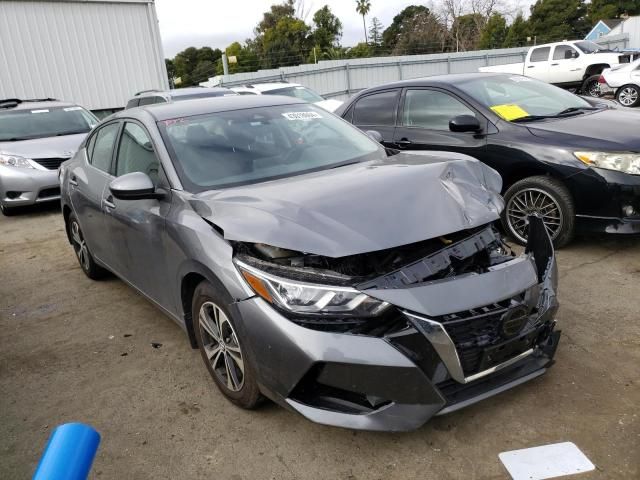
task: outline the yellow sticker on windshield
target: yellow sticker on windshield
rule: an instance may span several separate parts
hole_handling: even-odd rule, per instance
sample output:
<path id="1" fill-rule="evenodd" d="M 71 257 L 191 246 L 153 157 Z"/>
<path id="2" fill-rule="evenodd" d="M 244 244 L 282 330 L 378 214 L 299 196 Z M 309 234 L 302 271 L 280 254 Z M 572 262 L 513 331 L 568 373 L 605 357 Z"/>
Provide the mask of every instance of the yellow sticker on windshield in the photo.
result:
<path id="1" fill-rule="evenodd" d="M 509 121 L 528 116 L 530 114 L 518 105 L 514 104 L 503 104 L 501 105 L 497 105 L 490 107 L 493 111 L 506 120 Z"/>

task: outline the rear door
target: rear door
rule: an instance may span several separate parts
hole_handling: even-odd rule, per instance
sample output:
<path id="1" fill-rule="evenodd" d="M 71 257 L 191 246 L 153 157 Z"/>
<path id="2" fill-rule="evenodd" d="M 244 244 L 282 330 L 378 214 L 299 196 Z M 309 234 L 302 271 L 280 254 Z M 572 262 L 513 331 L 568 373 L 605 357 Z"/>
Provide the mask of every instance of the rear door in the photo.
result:
<path id="1" fill-rule="evenodd" d="M 171 310 L 173 305 L 172 298 L 163 298 L 162 292 L 170 280 L 167 274 L 165 244 L 166 237 L 165 220 L 170 208 L 170 189 L 150 135 L 141 123 L 131 120 L 125 120 L 116 150 L 114 172 L 116 177 L 135 172 L 142 172 L 148 175 L 156 186 L 166 192 L 166 199 L 121 200 L 114 197 L 108 188 L 104 191 L 103 206 L 105 213 L 105 229 L 108 233 L 113 261 L 113 270 L 166 309 Z"/>
<path id="2" fill-rule="evenodd" d="M 486 135 L 478 135 L 472 132 L 458 133 L 449 131 L 449 121 L 458 115 L 469 115 L 477 117 L 485 132 L 487 131 L 487 120 L 463 101 L 449 92 L 432 88 L 408 88 L 403 92 L 401 106 L 398 117 L 398 125 L 395 131 L 394 142 L 395 148 L 406 150 L 441 150 L 454 151 L 474 156 L 479 158 L 486 144 Z"/>
<path id="3" fill-rule="evenodd" d="M 108 266 L 110 249 L 108 236 L 104 233 L 104 214 L 102 210 L 102 201 L 103 193 L 113 178 L 110 173 L 112 164 L 115 144 L 121 124 L 119 120 L 101 126 L 93 132 L 87 144 L 86 151 L 86 161 L 75 167 L 69 173 L 69 182 L 71 202 L 80 224 L 84 237 L 93 256 Z"/>
<path id="4" fill-rule="evenodd" d="M 528 61 L 525 66 L 524 74 L 527 76 L 538 79 L 543 81 L 550 82 L 549 77 L 549 62 L 551 51 L 551 47 L 533 47 L 529 53 Z"/>
<path id="5" fill-rule="evenodd" d="M 384 146 L 390 146 L 393 141 L 395 130 L 396 118 L 401 89 L 393 89 L 389 90 L 375 92 L 358 98 L 355 103 L 347 112 L 345 118 L 363 131 L 373 130 L 378 132 L 382 135 Z"/>

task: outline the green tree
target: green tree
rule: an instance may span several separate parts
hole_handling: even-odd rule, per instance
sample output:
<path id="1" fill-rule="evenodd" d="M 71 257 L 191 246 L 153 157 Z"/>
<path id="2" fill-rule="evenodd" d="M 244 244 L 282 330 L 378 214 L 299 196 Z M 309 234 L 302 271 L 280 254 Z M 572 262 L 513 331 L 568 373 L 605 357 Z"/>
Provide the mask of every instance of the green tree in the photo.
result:
<path id="1" fill-rule="evenodd" d="M 382 45 L 382 36 L 384 27 L 377 17 L 373 17 L 369 30 L 369 37 L 370 43 L 377 51 Z"/>
<path id="2" fill-rule="evenodd" d="M 354 47 L 348 49 L 346 53 L 348 58 L 367 58 L 372 56 L 373 52 L 372 48 L 369 44 L 364 42 L 360 42 Z"/>
<path id="3" fill-rule="evenodd" d="M 227 58 L 235 57 L 236 62 L 234 63 L 229 62 L 229 72 L 230 74 L 257 70 L 260 64 L 259 59 L 252 47 L 250 39 L 243 45 L 238 42 L 234 42 L 227 47 L 225 51 Z M 223 74 L 223 68 L 222 61 L 218 59 L 216 66 L 216 75 L 220 75 Z"/>
<path id="4" fill-rule="evenodd" d="M 367 35 L 366 22 L 366 16 L 369 12 L 371 7 L 371 2 L 368 0 L 356 0 L 356 10 L 363 18 L 363 24 L 365 39 L 365 43 L 368 43 Z"/>
<path id="5" fill-rule="evenodd" d="M 531 7 L 531 14 L 528 22 L 530 26 L 531 34 L 536 37 L 538 43 L 542 43 L 566 39 L 570 40 L 584 37 L 590 29 L 586 16 L 586 6 L 584 0 L 537 0 L 535 4 Z"/>
<path id="6" fill-rule="evenodd" d="M 481 32 L 481 27 L 484 23 L 484 18 L 479 14 L 476 13 L 472 14 L 467 14 L 456 17 L 452 24 L 450 34 L 452 41 L 451 49 L 455 51 L 468 51 L 477 49 L 479 43 Z"/>
<path id="7" fill-rule="evenodd" d="M 523 46 L 527 44 L 527 37 L 531 36 L 530 33 L 530 28 L 528 23 L 521 14 L 518 14 L 514 21 L 509 27 L 502 46 L 505 48 L 510 48 Z"/>
<path id="8" fill-rule="evenodd" d="M 282 66 L 289 66 L 304 63 L 306 56 L 311 49 L 311 44 L 310 27 L 301 20 L 293 17 L 284 17 L 279 20 L 275 26 L 265 31 L 262 43 L 263 65 L 267 68 L 276 68 Z"/>
<path id="9" fill-rule="evenodd" d="M 433 15 L 427 8 L 426 10 L 404 19 L 392 53 L 397 55 L 421 54 L 443 52 L 447 39 L 447 33 L 446 28 L 435 15 Z"/>
<path id="10" fill-rule="evenodd" d="M 180 87 L 184 87 L 196 85 L 200 82 L 204 81 L 209 77 L 214 75 L 216 70 L 215 65 L 220 58 L 222 53 L 219 49 L 213 49 L 209 47 L 195 48 L 197 47 L 190 47 L 176 54 L 172 62 L 172 66 L 173 77 L 177 77 L 181 78 Z"/>
<path id="11" fill-rule="evenodd" d="M 478 46 L 481 49 L 490 49 L 503 47 L 508 31 L 505 18 L 500 14 L 494 13 L 487 22 L 481 34 Z"/>
<path id="12" fill-rule="evenodd" d="M 419 5 L 412 5 L 405 8 L 393 18 L 393 21 L 389 27 L 384 30 L 382 35 L 384 50 L 393 51 L 401 35 L 408 24 L 413 20 L 415 16 L 421 13 L 427 14 L 431 13 L 427 7 Z"/>
<path id="13" fill-rule="evenodd" d="M 174 63 L 172 59 L 165 59 L 165 64 L 167 72 L 167 75 L 170 83 L 171 85 L 173 80 L 176 76 L 175 67 Z"/>
<path id="14" fill-rule="evenodd" d="M 331 47 L 337 46 L 342 35 L 342 23 L 331 11 L 327 4 L 314 13 L 313 17 L 314 29 L 312 34 L 314 43 L 320 50 L 322 52 L 328 51 Z"/>
<path id="15" fill-rule="evenodd" d="M 588 19 L 591 26 L 595 26 L 599 20 L 617 18 L 626 13 L 631 16 L 640 14 L 640 0 L 593 0 L 587 5 L 588 13 Z"/>
<path id="16" fill-rule="evenodd" d="M 255 30 L 256 34 L 264 34 L 267 30 L 275 28 L 279 20 L 286 17 L 294 17 L 296 12 L 295 7 L 295 0 L 286 0 L 281 4 L 272 5 L 269 11 L 263 14 L 263 18 L 259 23 Z"/>

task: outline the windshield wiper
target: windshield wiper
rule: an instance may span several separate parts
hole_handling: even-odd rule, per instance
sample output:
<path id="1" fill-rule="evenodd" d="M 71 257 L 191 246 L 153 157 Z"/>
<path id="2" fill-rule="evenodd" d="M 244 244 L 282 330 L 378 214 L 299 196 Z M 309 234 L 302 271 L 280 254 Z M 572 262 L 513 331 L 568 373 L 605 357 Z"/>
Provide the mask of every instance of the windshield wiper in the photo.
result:
<path id="1" fill-rule="evenodd" d="M 529 115 L 512 120 L 512 122 L 527 122 L 540 120 L 545 119 L 562 118 L 567 116 L 570 114 L 575 114 L 577 115 L 582 114 L 586 111 L 590 111 L 599 110 L 599 107 L 570 107 L 561 111 L 556 114 L 550 115 Z"/>
<path id="2" fill-rule="evenodd" d="M 598 107 L 569 107 L 557 113 L 555 116 L 560 116 L 565 115 L 571 113 L 577 113 L 575 112 L 583 113 L 584 110 L 589 111 L 598 110 Z"/>
<path id="3" fill-rule="evenodd" d="M 56 136 L 61 136 L 74 135 L 79 134 L 86 133 L 90 130 L 81 130 L 83 131 L 78 131 L 64 132 L 56 134 Z"/>

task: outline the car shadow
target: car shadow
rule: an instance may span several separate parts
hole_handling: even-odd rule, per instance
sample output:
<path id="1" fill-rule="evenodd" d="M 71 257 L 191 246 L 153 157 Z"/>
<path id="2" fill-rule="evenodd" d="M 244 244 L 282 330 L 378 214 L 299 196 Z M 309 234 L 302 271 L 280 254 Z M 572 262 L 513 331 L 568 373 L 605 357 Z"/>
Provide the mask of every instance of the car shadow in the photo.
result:
<path id="1" fill-rule="evenodd" d="M 19 218 L 25 216 L 36 216 L 48 214 L 56 212 L 59 213 L 61 212 L 61 207 L 60 202 L 54 201 L 50 202 L 45 202 L 27 206 L 15 207 L 13 208 L 9 217 L 15 217 Z"/>

